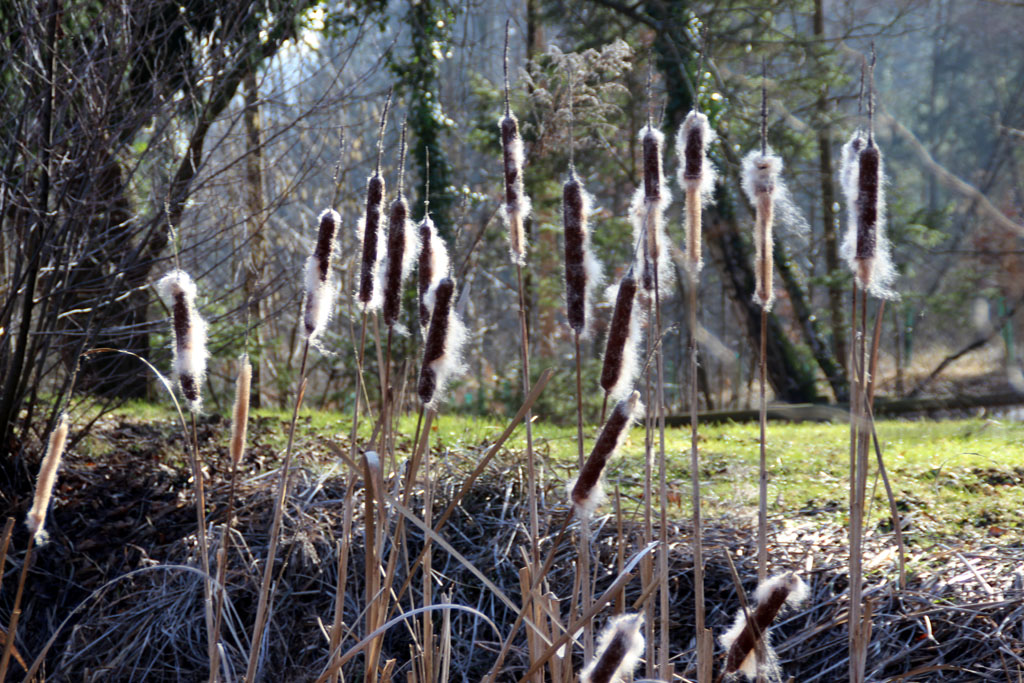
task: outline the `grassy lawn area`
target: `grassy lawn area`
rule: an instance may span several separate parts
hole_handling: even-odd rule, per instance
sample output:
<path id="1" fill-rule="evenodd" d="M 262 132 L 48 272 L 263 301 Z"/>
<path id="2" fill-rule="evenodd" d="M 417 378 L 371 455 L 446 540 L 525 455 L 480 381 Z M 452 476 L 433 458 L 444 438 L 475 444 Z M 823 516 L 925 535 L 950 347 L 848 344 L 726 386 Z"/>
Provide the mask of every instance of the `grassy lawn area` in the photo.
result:
<path id="1" fill-rule="evenodd" d="M 885 420 L 876 425 L 887 468 L 907 530 L 908 542 L 949 538 L 989 538 L 1000 545 L 1024 541 L 1024 423 L 989 419 L 964 419 L 943 421 Z M 769 514 L 786 517 L 819 515 L 845 525 L 848 490 L 849 432 L 846 424 L 776 422 L 768 426 Z M 757 498 L 758 427 L 756 423 L 701 425 L 700 434 L 701 476 L 705 516 L 752 520 L 756 514 Z M 537 422 L 534 428 L 535 450 L 544 462 L 550 495 L 562 495 L 563 483 L 575 477 L 577 452 L 575 427 Z M 455 453 L 474 454 L 500 434 L 506 423 L 480 417 L 441 415 L 435 421 L 430 443 Z M 310 466 L 320 453 L 329 458 L 323 440 L 347 441 L 351 417 L 335 413 L 303 410 L 297 432 L 297 451 Z M 620 454 L 610 464 L 604 477 L 609 490 L 618 484 L 626 500 L 640 501 L 643 479 L 644 432 L 635 427 Z M 671 500 L 678 516 L 689 516 L 689 429 L 683 428 L 666 430 Z M 261 410 L 253 414 L 252 438 L 273 450 L 283 449 L 290 415 L 287 411 Z M 870 525 L 891 530 L 889 509 L 881 479 L 876 480 L 877 462 L 872 456 L 869 489 L 874 491 Z M 121 418 L 165 423 L 173 417 L 166 407 L 134 403 L 115 415 Z M 506 443 L 502 458 L 505 465 L 516 464 L 526 444 L 521 426 Z M 409 451 L 416 426 L 415 414 L 400 419 L 398 450 Z M 587 430 L 585 453 L 589 454 L 597 430 Z M 368 439 L 373 425 L 364 420 L 360 427 L 361 438 Z"/>

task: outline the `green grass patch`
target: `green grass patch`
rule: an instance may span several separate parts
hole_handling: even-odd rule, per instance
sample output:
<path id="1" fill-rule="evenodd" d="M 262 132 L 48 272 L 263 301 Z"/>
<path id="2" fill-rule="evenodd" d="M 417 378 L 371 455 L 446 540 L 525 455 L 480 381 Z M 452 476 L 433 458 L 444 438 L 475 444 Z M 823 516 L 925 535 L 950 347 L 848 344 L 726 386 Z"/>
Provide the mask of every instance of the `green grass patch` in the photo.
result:
<path id="1" fill-rule="evenodd" d="M 888 420 L 877 423 L 877 432 L 901 514 L 909 519 L 908 540 L 945 537 L 988 537 L 1001 544 L 1022 542 L 1024 532 L 1024 423 L 966 418 L 941 422 Z M 849 427 L 845 424 L 772 422 L 768 428 L 769 515 L 797 517 L 820 516 L 840 524 L 846 524 L 849 474 Z M 754 520 L 757 505 L 758 429 L 757 423 L 701 425 L 699 445 L 704 516 Z M 576 427 L 534 423 L 534 444 L 552 495 L 559 494 L 577 471 Z M 430 434 L 433 448 L 474 454 L 497 437 L 506 426 L 506 418 L 439 415 Z M 303 409 L 296 433 L 296 451 L 307 465 L 316 463 L 318 453 L 332 459 L 324 441 L 348 442 L 351 415 Z M 620 454 L 611 462 L 604 478 L 609 488 L 617 485 L 634 508 L 641 503 L 644 477 L 644 431 L 635 427 Z M 666 448 L 673 515 L 690 516 L 689 428 L 666 429 Z M 253 438 L 269 451 L 283 453 L 291 411 L 264 409 L 253 412 Z M 888 531 L 893 523 L 873 452 L 870 461 L 871 526 Z M 134 402 L 114 414 L 136 421 L 167 420 L 174 416 L 171 407 Z M 522 426 L 508 441 L 501 457 L 506 466 L 521 462 L 526 440 Z M 400 417 L 398 445 L 400 460 L 411 450 L 417 415 Z M 372 434 L 373 422 L 363 419 L 360 425 L 360 438 L 364 443 Z M 598 430 L 592 426 L 585 431 L 585 454 L 589 454 Z"/>

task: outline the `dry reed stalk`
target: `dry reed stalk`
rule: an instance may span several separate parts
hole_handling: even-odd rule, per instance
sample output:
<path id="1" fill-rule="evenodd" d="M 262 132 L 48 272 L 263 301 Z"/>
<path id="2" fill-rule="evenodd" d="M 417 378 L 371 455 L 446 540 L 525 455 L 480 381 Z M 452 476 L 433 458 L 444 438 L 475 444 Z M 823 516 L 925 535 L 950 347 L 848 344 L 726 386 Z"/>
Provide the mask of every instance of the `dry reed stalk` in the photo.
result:
<path id="1" fill-rule="evenodd" d="M 505 114 L 499 122 L 503 154 L 503 172 L 505 192 L 504 216 L 509 230 L 509 245 L 511 261 L 516 266 L 520 332 L 520 346 L 524 397 L 530 394 L 529 338 L 523 277 L 526 251 L 524 223 L 530 211 L 530 201 L 523 189 L 522 170 L 524 159 L 522 139 L 518 131 L 518 122 L 511 110 L 508 68 L 510 20 L 506 20 L 505 41 L 503 56 L 505 103 Z M 538 544 L 539 532 L 539 516 L 537 500 L 537 475 L 534 457 L 532 431 L 532 417 L 528 412 L 525 417 L 528 502 L 530 521 L 531 558 L 535 567 L 540 565 L 540 556 Z"/>
<path id="2" fill-rule="evenodd" d="M 572 161 L 572 128 L 570 122 L 570 163 L 569 178 L 563 185 L 563 215 L 567 319 L 574 335 L 574 361 L 576 373 L 576 395 L 578 466 L 582 469 L 584 462 L 583 408 L 582 385 L 582 362 L 579 339 L 587 334 L 591 316 L 592 292 L 597 287 L 602 276 L 600 265 L 590 249 L 590 235 L 588 223 L 591 201 L 575 171 Z M 582 584 L 582 603 L 585 609 L 592 599 L 592 583 L 590 565 L 589 533 L 581 533 L 579 537 L 579 573 Z M 585 633 L 585 656 L 590 657 L 593 652 L 593 631 L 588 628 Z M 570 113 L 572 94 L 572 77 L 570 73 Z M 577 594 L 574 589 L 573 603 Z"/>
<path id="3" fill-rule="evenodd" d="M 580 683 L 622 683 L 630 679 L 631 674 L 644 648 L 644 639 L 640 632 L 643 616 L 638 614 L 625 614 L 612 619 L 602 633 L 597 655 L 580 674 Z"/>
<path id="4" fill-rule="evenodd" d="M 708 119 L 696 106 L 687 116 L 679 130 L 676 141 L 676 149 L 682 168 L 678 181 L 685 193 L 686 269 L 689 277 L 688 304 L 690 375 L 690 389 L 689 394 L 691 433 L 690 461 L 693 514 L 693 545 L 695 600 L 695 625 L 697 649 L 697 675 L 699 683 L 711 683 L 713 642 L 710 632 L 705 628 L 706 614 L 704 587 L 702 524 L 699 481 L 697 369 L 698 357 L 697 332 L 697 291 L 699 287 L 699 275 L 703 265 L 701 240 L 702 226 L 702 209 L 705 203 L 710 202 L 717 173 L 708 158 L 708 147 L 715 138 Z"/>
<path id="5" fill-rule="evenodd" d="M 21 605 L 34 547 L 37 543 L 41 546 L 46 543 L 45 520 L 65 444 L 69 428 L 67 415 L 62 412 L 50 436 L 46 453 L 41 463 L 34 494 L 33 504 L 26 518 L 26 525 L 31 533 L 23 561 L 11 614 L 6 633 L 2 657 L 0 661 L 0 680 L 6 680 L 6 675 L 14 648 L 17 630 L 21 614 Z M 6 541 L 3 553 L 6 558 Z"/>
<path id="6" fill-rule="evenodd" d="M 192 470 L 196 500 L 197 534 L 200 551 L 201 566 L 204 574 L 204 598 L 205 622 L 208 638 L 208 653 L 211 663 L 216 659 L 216 640 L 214 632 L 214 613 L 208 545 L 206 530 L 204 474 L 199 455 L 196 416 L 201 407 L 201 384 L 205 376 L 207 355 L 206 342 L 206 325 L 196 310 L 195 303 L 197 288 L 188 274 L 178 268 L 163 277 L 157 284 L 157 290 L 172 301 L 172 330 L 174 338 L 174 372 L 190 412 L 191 425 L 190 464 Z"/>
<path id="7" fill-rule="evenodd" d="M 766 448 L 767 415 L 766 378 L 767 316 L 774 300 L 773 271 L 773 241 L 774 203 L 782 162 L 779 157 L 771 153 L 767 145 L 767 104 L 765 64 L 763 60 L 762 69 L 760 150 L 752 151 L 744 157 L 742 165 L 742 187 L 749 200 L 755 207 L 755 225 L 754 229 L 756 286 L 754 300 L 761 309 L 759 358 L 759 501 L 757 545 L 758 551 L 758 579 L 762 582 L 766 580 L 768 571 L 767 533 L 767 471 Z"/>
<path id="8" fill-rule="evenodd" d="M 381 540 L 377 515 L 378 509 L 383 507 L 383 491 L 379 489 L 382 483 L 380 458 L 375 451 L 366 451 L 363 458 L 365 511 L 364 518 L 364 565 L 365 587 L 364 602 L 365 606 L 365 628 L 367 633 L 373 633 L 383 622 L 381 618 L 379 594 L 381 569 L 380 553 L 381 549 Z M 377 638 L 366 649 L 366 665 L 364 675 L 364 683 L 377 683 L 377 666 L 383 641 Z"/>
<path id="9" fill-rule="evenodd" d="M 771 650 L 768 629 L 784 605 L 796 607 L 807 598 L 808 586 L 793 572 L 762 581 L 755 594 L 757 605 L 752 614 L 748 615 L 746 610 L 740 610 L 731 628 L 721 636 L 720 642 L 727 651 L 723 677 L 736 672 L 742 672 L 750 681 L 761 676 L 775 681 L 779 676 L 775 656 Z M 765 651 L 763 661 L 758 661 L 757 652 L 760 647 Z"/>
<path id="10" fill-rule="evenodd" d="M 850 220 L 844 237 L 843 252 L 854 275 L 853 313 L 851 317 L 856 359 L 850 366 L 856 373 L 855 389 L 851 398 L 850 585 L 850 610 L 849 625 L 850 666 L 849 673 L 851 683 L 862 683 L 865 677 L 866 661 L 871 629 L 871 610 L 862 606 L 863 584 L 862 544 L 863 544 L 869 445 L 874 429 L 867 366 L 874 367 L 877 357 L 877 346 L 873 346 L 870 360 L 866 353 L 868 294 L 883 300 L 897 297 L 890 286 L 894 277 L 889 244 L 885 234 L 884 178 L 881 152 L 875 143 L 873 134 L 874 88 L 873 75 L 875 60 L 872 45 L 872 59 L 869 68 L 867 136 L 856 135 L 844 149 L 842 175 Z M 857 297 L 858 288 L 860 292 L 860 326 L 856 325 Z M 857 137 L 865 138 L 859 144 Z"/>
<path id="11" fill-rule="evenodd" d="M 284 460 L 281 467 L 280 481 L 276 500 L 267 553 L 261 584 L 245 679 L 245 683 L 254 683 L 264 638 L 264 631 L 268 618 L 267 609 L 271 591 L 271 581 L 280 537 L 283 514 L 287 499 L 296 424 L 306 388 L 306 374 L 309 345 L 308 338 L 303 345 L 299 377 L 300 381 L 292 414 Z"/>
<path id="12" fill-rule="evenodd" d="M 239 360 L 240 369 L 236 381 L 236 389 L 233 410 L 232 430 L 229 451 L 231 464 L 230 485 L 227 510 L 218 557 L 217 575 L 216 582 L 219 587 L 215 607 L 214 627 L 213 631 L 215 639 L 219 642 L 220 636 L 225 595 L 225 582 L 228 552 L 230 544 L 238 466 L 241 462 L 245 447 L 250 398 L 252 367 L 247 354 L 243 354 Z M 219 674 L 218 669 L 218 661 L 220 657 L 220 648 L 216 648 L 210 670 L 210 683 L 215 683 Z"/>

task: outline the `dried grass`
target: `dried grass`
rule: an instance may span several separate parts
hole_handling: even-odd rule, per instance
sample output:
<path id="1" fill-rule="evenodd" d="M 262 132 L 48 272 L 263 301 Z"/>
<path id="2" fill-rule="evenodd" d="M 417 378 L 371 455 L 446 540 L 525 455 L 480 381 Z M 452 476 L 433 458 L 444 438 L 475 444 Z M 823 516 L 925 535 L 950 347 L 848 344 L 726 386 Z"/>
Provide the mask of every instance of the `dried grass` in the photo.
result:
<path id="1" fill-rule="evenodd" d="M 868 680 L 945 681 L 1016 680 L 1024 671 L 1024 549 L 1017 546 L 910 547 L 908 590 L 899 591 L 891 537 L 873 534 L 865 542 L 866 597 L 874 604 L 874 628 L 868 656 Z M 63 618 L 96 587 L 131 570 L 162 564 L 196 564 L 197 548 L 187 477 L 153 460 L 173 451 L 173 430 L 125 424 L 106 432 L 120 454 L 95 463 L 71 454 L 51 522 L 55 541 L 39 562 L 25 611 L 23 652 L 35 655 Z M 118 583 L 90 601 L 58 639 L 46 662 L 49 681 L 191 681 L 203 675 L 208 662 L 203 624 L 203 587 L 194 571 L 146 571 Z M 347 473 L 341 470 L 324 478 L 307 469 L 296 470 L 279 556 L 279 575 L 263 668 L 265 680 L 314 680 L 327 661 L 327 636 L 332 614 Z M 845 528 L 810 517 L 772 519 L 771 552 L 778 569 L 798 569 L 811 589 L 805 608 L 788 614 L 774 630 L 773 639 L 782 673 L 804 683 L 842 679 L 847 668 L 846 617 L 848 579 Z M 508 595 L 518 597 L 521 548 L 528 545 L 525 466 L 519 454 L 510 454 L 501 465 L 492 464 L 458 507 L 442 535 Z M 237 520 L 227 577 L 229 601 L 225 617 L 226 658 L 236 673 L 244 670 L 246 637 L 241 625 L 252 623 L 274 501 L 274 477 L 267 473 L 240 481 L 236 508 Z M 754 528 L 727 520 L 704 520 L 708 623 L 718 634 L 728 627 L 739 604 L 723 550 L 732 553 L 747 590 L 757 582 Z M 693 677 L 694 610 L 689 525 L 672 524 L 669 570 L 672 655 L 682 676 Z M 490 628 L 467 612 L 451 612 L 452 681 L 478 681 L 493 662 L 499 644 Z M 452 602 L 484 611 L 506 632 L 516 616 L 464 566 L 434 543 L 433 568 Z M 595 517 L 593 543 L 598 595 L 614 581 L 621 546 L 630 553 L 641 544 L 643 529 L 635 510 L 625 509 L 621 539 L 613 516 Z M 453 450 L 434 447 L 436 509 L 449 502 L 487 444 Z M 345 589 L 344 624 L 356 630 L 345 634 L 343 650 L 361 638 L 363 577 L 352 571 Z M 381 661 L 396 658 L 395 676 L 405 678 L 413 639 L 410 629 L 398 625 L 385 636 Z M 573 588 L 575 547 L 563 543 L 547 576 L 552 593 L 567 597 Z M 210 487 L 213 550 L 219 546 L 228 486 Z M 516 681 L 529 665 L 521 634 L 498 680 Z M 541 546 L 546 550 L 568 510 L 544 510 Z M 203 426 L 199 442 L 227 443 L 227 424 Z M 254 428 L 254 443 L 244 460 L 248 466 L 269 454 L 259 435 L 267 424 Z M 362 485 L 357 483 L 353 539 L 362 537 Z M 642 586 L 636 578 L 626 588 L 626 611 L 637 609 Z M 409 558 L 423 546 L 422 532 L 407 527 Z M 225 448 L 212 462 L 219 482 L 229 459 Z M 362 672 L 361 656 L 345 665 L 346 680 Z M 410 507 L 422 516 L 422 487 L 416 485 Z M 361 544 L 353 543 L 351 563 L 361 567 Z M 420 601 L 414 581 L 402 605 Z M 553 482 L 546 500 L 561 500 L 560 484 Z M 581 666 L 581 649 L 575 648 L 575 671 Z M 401 582 L 406 571 L 403 559 L 397 568 Z"/>

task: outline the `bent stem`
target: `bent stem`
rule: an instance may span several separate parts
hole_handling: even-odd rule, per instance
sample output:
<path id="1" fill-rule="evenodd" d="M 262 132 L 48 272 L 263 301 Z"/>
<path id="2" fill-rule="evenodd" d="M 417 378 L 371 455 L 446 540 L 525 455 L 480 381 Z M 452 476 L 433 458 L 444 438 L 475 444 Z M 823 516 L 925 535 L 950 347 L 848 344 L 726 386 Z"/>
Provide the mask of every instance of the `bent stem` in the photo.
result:
<path id="1" fill-rule="evenodd" d="M 280 533 L 287 493 L 297 419 L 306 388 L 306 370 L 309 345 L 308 339 L 304 342 L 300 372 L 300 382 L 291 420 L 284 462 L 281 469 L 281 474 L 266 562 L 264 568 L 246 674 L 244 679 L 246 683 L 254 683 L 256 670 L 263 641 L 263 634 L 267 619 L 267 608 L 271 587 L 271 579 Z"/>
<path id="2" fill-rule="evenodd" d="M 16 633 L 21 614 L 21 603 L 35 543 L 35 535 L 31 534 L 29 538 L 20 574 L 13 607 L 6 635 L 2 658 L 0 662 L 0 681 L 5 681 L 7 672 L 14 647 Z"/>

